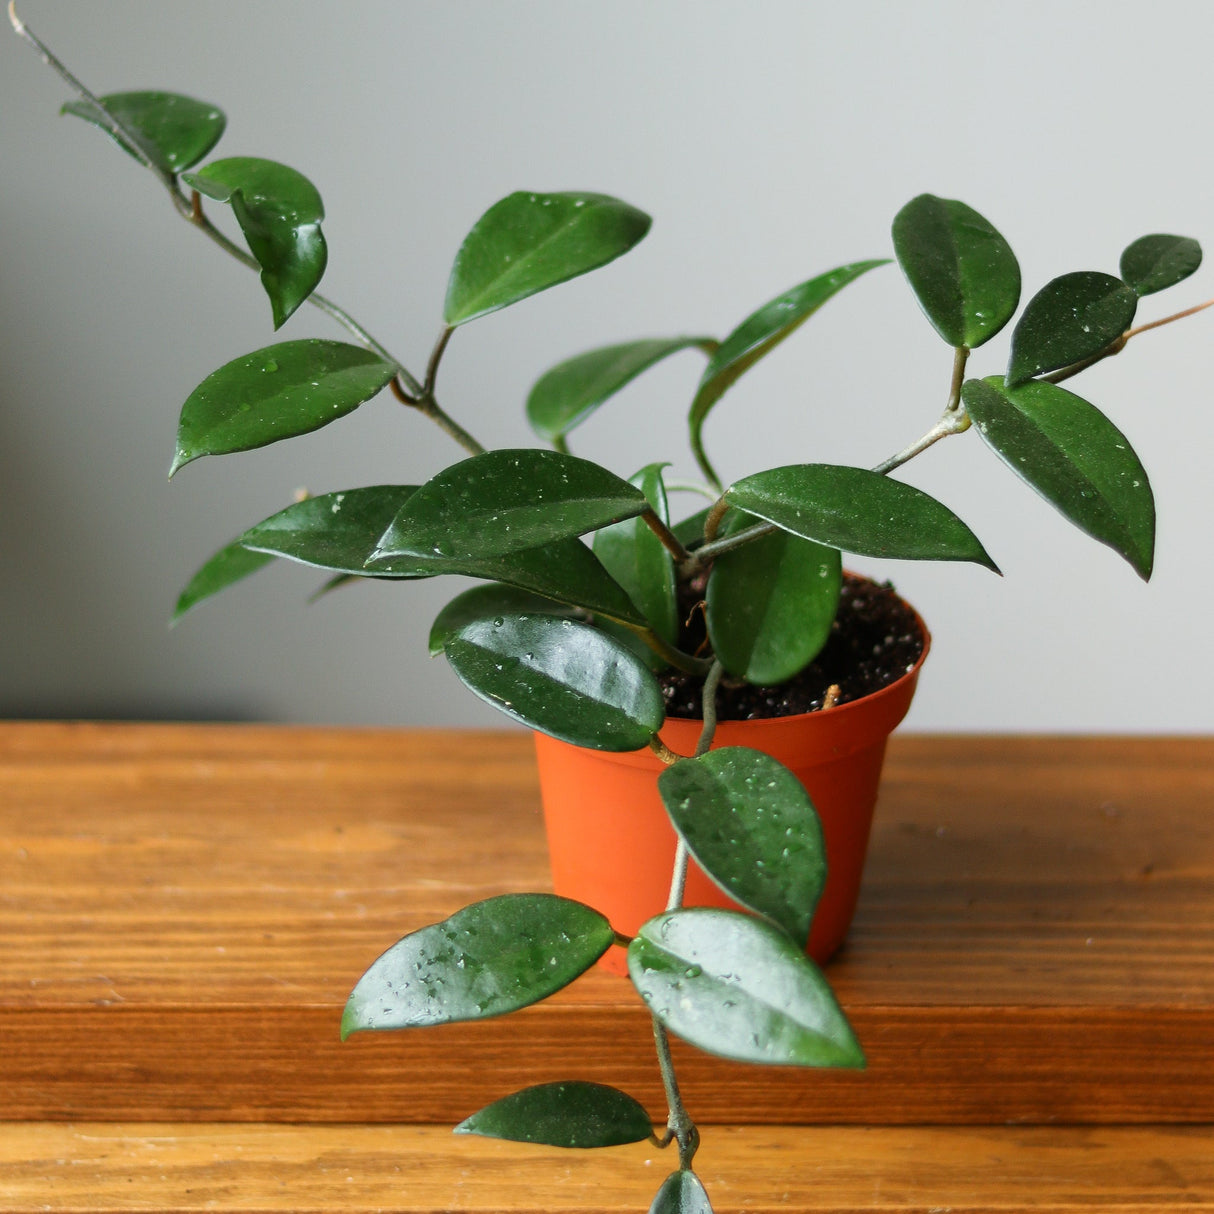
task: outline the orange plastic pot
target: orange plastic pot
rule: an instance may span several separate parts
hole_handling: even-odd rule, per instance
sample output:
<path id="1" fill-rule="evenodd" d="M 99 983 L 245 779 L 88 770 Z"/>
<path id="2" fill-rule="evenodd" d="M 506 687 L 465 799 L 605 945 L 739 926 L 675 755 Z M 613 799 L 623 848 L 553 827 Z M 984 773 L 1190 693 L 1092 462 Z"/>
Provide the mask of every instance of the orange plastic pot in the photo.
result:
<path id="1" fill-rule="evenodd" d="M 650 751 L 614 753 L 584 749 L 537 733 L 536 743 L 542 799 L 555 893 L 590 904 L 607 916 L 617 931 L 633 936 L 642 923 L 666 907 L 677 840 L 656 788 L 662 764 Z M 858 896 L 887 739 L 908 711 L 931 638 L 919 619 L 925 644 L 918 662 L 906 675 L 873 695 L 827 710 L 784 718 L 720 722 L 713 746 L 745 746 L 762 750 L 789 768 L 805 786 L 822 822 L 829 875 L 812 924 L 807 952 L 822 964 L 841 946 L 852 919 Z M 736 908 L 737 904 L 691 862 L 684 896 L 684 904 Z M 692 755 L 701 730 L 700 721 L 668 718 L 661 739 L 677 754 Z M 618 974 L 626 972 L 623 950 L 611 949 L 600 964 Z"/>

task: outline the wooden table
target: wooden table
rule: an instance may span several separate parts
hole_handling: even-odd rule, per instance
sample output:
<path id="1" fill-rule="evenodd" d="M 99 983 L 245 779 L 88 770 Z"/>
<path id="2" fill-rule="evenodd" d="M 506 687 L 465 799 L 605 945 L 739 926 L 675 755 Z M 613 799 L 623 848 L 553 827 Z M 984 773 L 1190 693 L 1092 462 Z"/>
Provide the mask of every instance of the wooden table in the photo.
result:
<path id="1" fill-rule="evenodd" d="M 0 725 L 0 1210 L 645 1210 L 671 1159 L 647 1145 L 580 1154 L 452 1137 L 447 1127 L 487 1101 L 529 1083 L 579 1076 L 629 1089 L 661 1119 L 663 1105 L 645 1012 L 624 980 L 594 971 L 545 1004 L 500 1021 L 337 1040 L 341 1005 L 364 966 L 397 937 L 483 896 L 547 886 L 531 744 L 520 734 L 36 723 Z M 753 1068 L 677 1051 L 688 1107 L 706 1129 L 700 1164 L 718 1210 L 1214 1209 L 1214 739 L 904 737 L 893 740 L 857 923 L 829 975 L 869 1055 L 863 1074 Z"/>

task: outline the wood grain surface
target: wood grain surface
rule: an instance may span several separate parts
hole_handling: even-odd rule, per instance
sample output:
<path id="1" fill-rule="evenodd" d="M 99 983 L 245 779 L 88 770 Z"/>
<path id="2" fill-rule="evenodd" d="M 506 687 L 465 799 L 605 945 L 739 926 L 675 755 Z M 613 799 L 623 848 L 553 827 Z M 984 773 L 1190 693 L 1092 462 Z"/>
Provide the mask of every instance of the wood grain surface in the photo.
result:
<path id="1" fill-rule="evenodd" d="M 644 1211 L 675 1161 L 647 1144 L 596 1151 L 568 1151 L 454 1136 L 435 1127 L 365 1127 L 76 1124 L 0 1125 L 0 1207 L 8 1214 L 126 1211 L 312 1212 L 569 1211 Z M 972 1214 L 1032 1210 L 1053 1212 L 1207 1211 L 1214 1208 L 1214 1152 L 1209 1131 L 1177 1127 L 1032 1129 L 719 1127 L 708 1134 L 695 1163 L 718 1212 L 843 1211 Z"/>
<path id="2" fill-rule="evenodd" d="M 660 1095 L 644 1012 L 624 980 L 593 972 L 546 1004 L 498 1021 L 336 1041 L 341 1005 L 364 966 L 399 936 L 483 896 L 547 886 L 532 750 L 525 735 L 228 726 L 146 726 L 38 723 L 0 725 L 0 1118 L 201 1121 L 449 1122 L 521 1084 L 573 1076 L 619 1083 L 657 1109 Z M 860 910 L 847 946 L 829 973 L 870 1057 L 863 1075 L 744 1067 L 680 1051 L 691 1112 L 706 1123 L 1214 1122 L 1214 739 L 906 737 L 892 740 Z"/>

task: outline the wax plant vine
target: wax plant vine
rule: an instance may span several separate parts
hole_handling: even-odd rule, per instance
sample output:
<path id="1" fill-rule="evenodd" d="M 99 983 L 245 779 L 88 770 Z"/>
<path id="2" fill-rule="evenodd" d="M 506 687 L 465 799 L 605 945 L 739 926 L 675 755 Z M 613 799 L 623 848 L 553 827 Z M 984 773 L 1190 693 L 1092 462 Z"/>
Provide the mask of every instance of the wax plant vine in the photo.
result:
<path id="1" fill-rule="evenodd" d="M 712 749 L 719 680 L 777 685 L 798 675 L 825 643 L 841 589 L 841 551 L 888 558 L 965 561 L 996 569 L 980 540 L 948 506 L 888 474 L 936 442 L 974 428 L 997 457 L 1077 526 L 1121 555 L 1143 579 L 1152 571 L 1155 518 L 1149 479 L 1126 437 L 1095 407 L 1060 383 L 1122 350 L 1135 335 L 1206 306 L 1134 326 L 1140 299 L 1187 279 L 1202 260 L 1194 239 L 1149 234 L 1123 251 L 1118 274 L 1083 270 L 1050 280 L 1019 313 L 1004 371 L 967 379 L 968 357 L 1011 323 L 1020 306 L 1020 269 L 1005 238 L 965 203 L 922 194 L 893 220 L 893 254 L 927 319 L 952 352 L 943 413 L 921 438 L 869 469 L 802 461 L 723 483 L 705 450 L 704 423 L 737 379 L 845 288 L 889 259 L 856 260 L 797 284 L 754 311 L 722 339 L 685 334 L 604 346 L 567 360 L 538 379 L 525 405 L 530 425 L 553 449 L 486 450 L 437 401 L 437 374 L 452 337 L 464 325 L 615 260 L 645 237 L 649 216 L 618 199 L 592 193 L 514 193 L 488 208 L 455 254 L 438 338 L 420 377 L 317 288 L 327 262 L 321 195 L 302 173 L 266 158 L 208 158 L 225 128 L 217 107 L 164 91 L 92 95 L 9 9 L 13 26 L 75 90 L 64 110 L 100 128 L 163 185 L 174 208 L 213 242 L 260 275 L 276 330 L 306 301 L 328 315 L 354 340 L 306 339 L 275 343 L 225 363 L 188 395 L 181 412 L 171 473 L 204 456 L 249 450 L 330 424 L 384 391 L 442 427 L 468 454 L 424 484 L 360 487 L 299 500 L 247 530 L 205 562 L 179 598 L 177 615 L 279 557 L 327 571 L 330 585 L 363 577 L 404 581 L 452 573 L 480 580 L 440 612 L 429 641 L 474 693 L 533 728 L 585 747 L 621 751 L 651 747 L 666 764 L 657 785 L 679 839 L 668 907 L 627 940 L 595 909 L 551 894 L 510 894 L 474 904 L 399 941 L 371 965 L 350 994 L 340 1032 L 407 1028 L 501 1015 L 534 1004 L 576 979 L 612 947 L 626 946 L 630 979 L 650 1009 L 669 1112 L 660 1136 L 637 1099 L 609 1087 L 574 1080 L 526 1088 L 471 1114 L 458 1131 L 572 1147 L 592 1147 L 644 1140 L 677 1144 L 678 1164 L 653 1201 L 658 1212 L 708 1210 L 708 1199 L 692 1168 L 699 1135 L 680 1097 L 666 1033 L 733 1060 L 801 1066 L 861 1067 L 864 1055 L 822 974 L 804 952 L 826 865 L 815 809 L 795 777 L 769 756 L 743 747 Z M 690 349 L 706 359 L 688 410 L 689 439 L 709 506 L 673 522 L 665 463 L 649 463 L 628 480 L 569 451 L 569 434 L 647 368 Z M 675 756 L 660 739 L 665 704 L 656 674 L 671 667 L 703 677 L 702 732 L 694 756 Z M 683 883 L 690 855 L 751 914 L 683 906 Z M 706 620 L 707 642 L 692 652 L 679 614 L 680 590 L 691 587 Z M 207 208 L 228 208 L 247 248 L 215 226 Z"/>

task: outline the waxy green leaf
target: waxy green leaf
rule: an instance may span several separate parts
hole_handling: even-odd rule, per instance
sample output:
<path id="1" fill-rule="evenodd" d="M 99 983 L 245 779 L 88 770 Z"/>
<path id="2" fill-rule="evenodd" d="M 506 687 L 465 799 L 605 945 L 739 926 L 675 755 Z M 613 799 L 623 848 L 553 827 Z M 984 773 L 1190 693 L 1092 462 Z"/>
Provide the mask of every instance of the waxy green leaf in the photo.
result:
<path id="1" fill-rule="evenodd" d="M 186 613 L 199 603 L 262 568 L 274 559 L 273 554 L 251 551 L 235 540 L 213 554 L 195 573 L 177 600 L 171 622 L 175 623 Z"/>
<path id="2" fill-rule="evenodd" d="M 1126 248 L 1121 255 L 1119 272 L 1122 278 L 1141 297 L 1166 289 L 1186 279 L 1198 269 L 1202 260 L 1201 245 L 1194 239 L 1165 234 L 1154 234 L 1139 238 Z"/>
<path id="3" fill-rule="evenodd" d="M 236 157 L 212 162 L 195 173 L 184 175 L 183 180 L 202 195 L 230 205 L 261 271 L 261 281 L 271 302 L 274 328 L 279 329 L 315 289 L 323 275 L 328 253 L 320 225 L 324 212 L 321 196 L 311 182 L 296 170 L 273 161 L 250 157 Z"/>
<path id="4" fill-rule="evenodd" d="M 548 894 L 507 894 L 469 905 L 447 919 L 407 935 L 382 954 L 359 979 L 347 1002 L 341 1025 L 342 1041 L 357 1031 L 418 1027 L 498 1016 L 538 1002 L 568 984 L 591 966 L 613 944 L 614 932 L 605 917 L 581 903 Z"/>
<path id="5" fill-rule="evenodd" d="M 601 1084 L 581 1081 L 566 1081 L 532 1086 L 493 1102 L 457 1125 L 454 1132 L 567 1148 L 598 1148 L 642 1141 L 651 1137 L 654 1128 L 644 1107 L 632 1097 L 616 1088 Z"/>
<path id="6" fill-rule="evenodd" d="M 553 367 L 536 382 L 527 398 L 526 413 L 531 426 L 537 435 L 550 442 L 560 442 L 568 432 L 588 418 L 599 406 L 647 369 L 673 354 L 690 347 L 713 349 L 718 344 L 711 338 L 680 337 L 634 341 L 588 351 Z"/>
<path id="7" fill-rule="evenodd" d="M 791 771 L 763 752 L 743 747 L 724 747 L 669 765 L 658 778 L 659 793 L 669 816 L 699 864 L 719 887 L 745 906 L 772 919 L 802 950 L 807 943 L 812 916 L 826 878 L 826 855 L 820 823 L 807 792 Z"/>
<path id="8" fill-rule="evenodd" d="M 998 333 L 1015 313 L 1021 289 L 1020 269 L 1007 240 L 981 215 L 962 202 L 924 194 L 907 203 L 893 220 L 892 233 L 896 257 L 926 317 L 944 340 L 954 347 L 976 348 Z"/>
<path id="9" fill-rule="evenodd" d="M 607 751 L 631 751 L 646 746 L 665 720 L 662 692 L 649 668 L 625 647 L 592 626 L 549 615 L 505 614 L 469 622 L 446 640 L 443 651 L 457 676 L 477 695 L 508 716 L 546 734 L 577 745 Z"/>
<path id="10" fill-rule="evenodd" d="M 226 123 L 225 115 L 215 106 L 183 95 L 158 91 L 131 91 L 99 97 L 106 114 L 87 99 L 69 101 L 61 107 L 61 113 L 77 116 L 101 129 L 126 151 L 142 162 L 145 157 L 164 172 L 175 174 L 194 165 L 209 153 L 222 136 Z M 118 121 L 124 130 L 114 130 L 106 112 Z M 136 147 L 132 148 L 125 132 L 133 134 Z"/>
<path id="11" fill-rule="evenodd" d="M 674 644 L 678 633 L 678 619 L 675 570 L 672 556 L 650 528 L 641 518 L 635 517 L 594 532 L 593 550 L 610 575 L 623 587 L 655 632 L 667 642 Z M 669 524 L 669 512 L 662 475 L 663 464 L 651 464 L 630 478 L 630 483 L 640 489 L 662 523 Z"/>
<path id="12" fill-rule="evenodd" d="M 187 398 L 179 419 L 176 451 L 169 476 L 198 457 L 249 450 L 318 429 L 345 415 L 378 393 L 394 376 L 398 368 L 359 346 L 328 340 L 306 339 L 272 345 L 227 363 L 205 379 Z"/>
<path id="13" fill-rule="evenodd" d="M 613 580 L 587 546 L 578 540 L 572 539 L 497 556 L 461 559 L 404 556 L 381 559 L 368 566 L 367 573 L 375 577 L 382 570 L 394 576 L 417 576 L 453 574 L 480 578 L 504 583 L 623 623 L 644 626 L 644 620 L 624 590 Z"/>
<path id="14" fill-rule="evenodd" d="M 1013 332 L 1007 382 L 1012 388 L 1037 375 L 1070 366 L 1104 350 L 1130 327 L 1136 311 L 1138 295 L 1120 279 L 1103 273 L 1086 271 L 1067 274 L 1051 281 L 1029 301 Z"/>
<path id="15" fill-rule="evenodd" d="M 695 1173 L 689 1170 L 680 1170 L 670 1174 L 663 1183 L 649 1208 L 649 1214 L 713 1214 L 711 1205 L 703 1185 Z"/>
<path id="16" fill-rule="evenodd" d="M 725 392 L 752 366 L 789 336 L 826 302 L 846 286 L 870 270 L 889 263 L 887 258 L 848 264 L 804 282 L 784 292 L 752 313 L 724 339 L 711 357 L 703 373 L 690 409 L 689 422 L 693 446 L 699 449 L 702 445 L 702 429 L 708 413 Z"/>
<path id="17" fill-rule="evenodd" d="M 743 1062 L 806 1066 L 863 1067 L 864 1055 L 821 972 L 786 934 L 768 922 L 744 914 L 709 908 L 693 908 L 664 913 L 644 923 L 627 950 L 630 977 L 651 1011 L 665 1027 L 704 1051 Z"/>
<path id="18" fill-rule="evenodd" d="M 973 561 L 997 572 L 997 568 L 969 527 L 943 504 L 914 487 L 868 470 L 839 465 L 805 464 L 772 469 L 735 482 L 725 494 L 733 505 L 801 537 L 857 554 L 896 559 Z"/>
<path id="19" fill-rule="evenodd" d="M 1094 406 L 1060 386 L 1036 380 L 1009 390 L 1000 376 L 963 384 L 962 399 L 982 438 L 1019 477 L 1027 482 L 1081 530 L 1111 547 L 1128 561 L 1144 580 L 1149 579 L 1153 562 L 1155 519 L 1153 494 L 1145 470 L 1126 437 Z"/>
<path id="20" fill-rule="evenodd" d="M 706 592 L 707 628 L 713 651 L 730 675 L 757 685 L 777 684 L 795 676 L 816 656 L 829 637 L 843 581 L 840 550 L 810 541 L 784 531 L 776 531 L 721 555 L 714 561 Z M 719 533 L 722 538 L 746 529 L 760 520 L 741 511 L 730 511 Z"/>
<path id="21" fill-rule="evenodd" d="M 520 588 L 496 581 L 472 587 L 458 595 L 444 606 L 434 620 L 430 631 L 428 645 L 430 657 L 435 657 L 443 652 L 446 642 L 461 629 L 469 624 L 515 614 L 546 614 L 568 618 L 571 609 L 554 601 Z"/>
<path id="22" fill-rule="evenodd" d="M 595 463 L 559 452 L 526 448 L 489 451 L 452 465 L 421 486 L 385 531 L 376 558 L 406 555 L 462 560 L 496 556 L 575 537 L 648 510 L 644 492 Z"/>
<path id="23" fill-rule="evenodd" d="M 652 223 L 648 215 L 622 201 L 600 194 L 571 192 L 547 194 L 516 192 L 496 203 L 474 225 L 457 254 L 449 280 L 444 311 L 445 324 L 454 327 L 504 307 L 601 266 L 624 254 L 643 238 Z"/>
<path id="24" fill-rule="evenodd" d="M 359 488 L 315 496 L 293 504 L 246 531 L 237 541 L 248 548 L 324 569 L 359 575 L 366 574 L 365 564 L 384 529 L 415 490 L 416 486 L 385 485 Z M 393 576 L 393 569 L 390 563 L 375 570 L 375 576 Z M 406 571 L 395 576 L 418 576 L 410 566 Z"/>
<path id="25" fill-rule="evenodd" d="M 610 576 L 588 547 L 576 538 L 499 556 L 464 560 L 431 559 L 419 561 L 416 567 L 428 569 L 436 573 L 454 573 L 500 581 L 623 623 L 643 625 L 644 621 L 626 593 Z M 383 563 L 390 568 L 399 566 L 396 559 Z M 399 565 L 404 566 L 411 558 L 400 558 Z"/>

